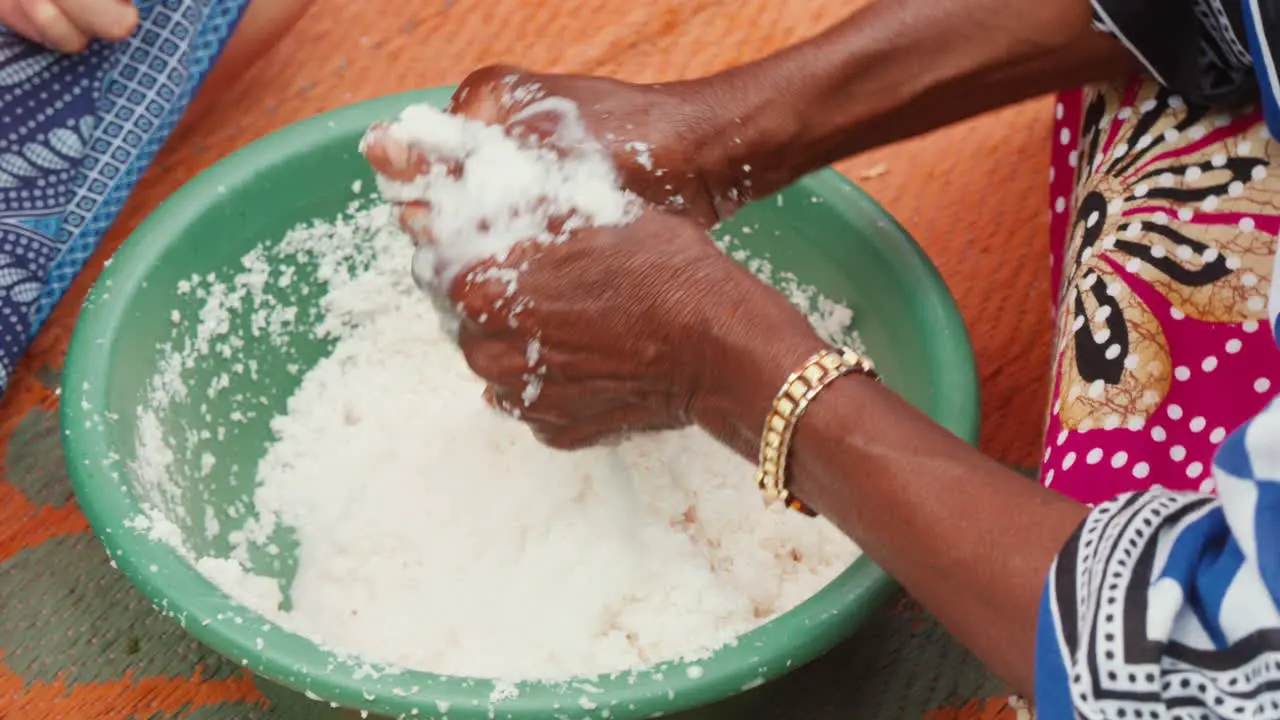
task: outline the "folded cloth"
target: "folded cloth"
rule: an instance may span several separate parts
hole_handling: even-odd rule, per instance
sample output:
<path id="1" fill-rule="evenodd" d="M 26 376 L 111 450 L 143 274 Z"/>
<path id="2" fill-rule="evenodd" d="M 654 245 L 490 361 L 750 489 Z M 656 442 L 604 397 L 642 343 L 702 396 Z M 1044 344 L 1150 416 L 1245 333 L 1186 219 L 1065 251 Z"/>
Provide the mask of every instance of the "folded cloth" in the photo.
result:
<path id="1" fill-rule="evenodd" d="M 126 41 L 114 44 L 96 42 L 80 54 L 66 55 L 41 47 L 0 26 L 0 393 L 38 330 L 118 215 L 133 188 L 175 126 L 225 46 L 249 0 L 141 0 L 139 29 Z"/>

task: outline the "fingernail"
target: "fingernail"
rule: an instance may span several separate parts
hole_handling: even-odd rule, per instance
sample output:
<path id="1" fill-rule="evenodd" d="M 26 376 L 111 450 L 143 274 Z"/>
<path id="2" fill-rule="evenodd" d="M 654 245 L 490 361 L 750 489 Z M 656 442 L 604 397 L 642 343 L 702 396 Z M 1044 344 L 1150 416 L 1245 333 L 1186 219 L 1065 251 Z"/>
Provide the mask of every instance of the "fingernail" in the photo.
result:
<path id="1" fill-rule="evenodd" d="M 386 122 L 376 122 L 367 129 L 360 141 L 358 149 L 361 154 L 365 154 L 374 145 L 380 142 L 387 133 L 388 126 Z"/>
<path id="2" fill-rule="evenodd" d="M 115 22 L 116 26 L 115 34 L 118 38 L 123 39 L 129 37 L 136 29 L 139 23 L 140 17 L 137 7 L 129 0 L 121 0 L 121 4 L 125 6 L 125 11 L 114 13 L 117 18 Z"/>
<path id="3" fill-rule="evenodd" d="M 543 111 L 524 116 L 519 116 L 506 127 L 507 134 L 521 144 L 527 146 L 543 146 L 551 142 L 559 132 L 564 119 L 560 113 Z"/>
<path id="4" fill-rule="evenodd" d="M 431 231 L 430 220 L 430 205 L 412 204 L 401 208 L 399 214 L 399 224 L 410 236 L 417 247 L 434 244 L 434 238 Z"/>
<path id="5" fill-rule="evenodd" d="M 39 30 L 46 44 L 61 52 L 71 54 L 84 50 L 88 43 L 88 39 L 70 20 L 61 9 L 49 0 L 33 0 L 26 3 L 25 8 L 32 22 Z"/>
<path id="6" fill-rule="evenodd" d="M 381 141 L 380 147 L 390 166 L 390 169 L 396 169 L 407 168 L 409 161 L 409 147 L 403 143 L 387 135 Z"/>

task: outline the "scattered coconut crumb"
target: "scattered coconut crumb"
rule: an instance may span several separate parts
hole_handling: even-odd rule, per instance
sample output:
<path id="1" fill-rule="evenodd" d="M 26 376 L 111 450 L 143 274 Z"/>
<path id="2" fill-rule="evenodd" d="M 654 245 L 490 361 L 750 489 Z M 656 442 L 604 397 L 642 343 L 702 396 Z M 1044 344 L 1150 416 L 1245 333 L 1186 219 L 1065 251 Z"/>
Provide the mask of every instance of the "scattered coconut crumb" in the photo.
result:
<path id="1" fill-rule="evenodd" d="M 635 436 L 617 445 L 564 454 L 537 443 L 523 424 L 488 408 L 480 399 L 482 387 L 445 329 L 436 304 L 409 278 L 415 249 L 394 224 L 389 206 L 353 207 L 334 221 L 309 223 L 248 253 L 231 273 L 191 276 L 174 287 L 175 306 L 191 307 L 192 321 L 176 323 L 138 412 L 137 452 L 129 470 L 147 511 L 129 526 L 175 548 L 215 585 L 271 622 L 355 661 L 497 680 L 489 703 L 517 698 L 516 680 L 553 680 L 641 668 L 669 658 L 696 661 L 812 595 L 857 557 L 859 550 L 824 519 L 812 520 L 765 502 L 752 483 L 753 467 L 698 429 Z M 391 198 L 454 197 L 456 211 L 434 214 L 444 263 L 462 266 L 477 254 L 502 254 L 529 229 L 504 214 L 527 203 L 529 188 L 546 187 L 550 203 L 583 224 L 627 223 L 636 207 L 595 149 L 555 164 L 500 132 L 436 112 L 409 109 L 396 130 L 468 159 L 462 179 L 434 177 L 432 187 L 378 183 Z M 218 457 L 210 440 L 269 417 L 273 441 L 251 474 L 253 488 L 243 501 L 227 506 L 211 499 L 240 469 L 232 457 Z M 853 313 L 764 262 L 733 252 L 808 313 L 818 330 L 848 337 Z M 247 347 L 269 347 L 300 375 L 283 413 L 269 413 Z M 545 351 L 536 337 L 527 348 L 527 402 L 536 401 Z M 226 556 L 201 556 L 187 540 L 200 531 L 228 542 Z M 235 361 L 207 387 L 196 384 L 192 371 L 217 358 Z M 294 347 L 321 341 L 332 348 L 317 364 L 293 359 Z M 285 536 L 296 549 L 296 573 L 284 579 L 276 564 Z M 486 238 L 462 247 L 487 217 Z M 593 711 L 597 703 L 584 694 L 577 705 Z M 702 666 L 688 665 L 688 677 L 702 676 Z M 231 410 L 209 410 L 215 397 Z"/>
<path id="2" fill-rule="evenodd" d="M 434 268 L 445 286 L 459 270 L 487 257 L 504 258 L 513 246 L 522 241 L 553 242 L 565 239 L 575 228 L 625 225 L 638 215 L 641 205 L 637 197 L 623 190 L 611 158 L 604 147 L 589 137 L 575 103 L 559 98 L 544 96 L 521 111 L 525 116 L 552 112 L 562 118 L 553 141 L 561 150 L 529 146 L 508 135 L 502 128 L 424 105 L 409 106 L 388 129 L 393 138 L 420 148 L 435 160 L 428 173 L 406 183 L 379 176 L 376 181 L 384 199 L 396 203 L 421 202 L 437 209 L 424 221 L 435 241 L 418 249 L 414 268 Z M 563 220 L 563 227 L 551 232 L 547 227 L 551 218 Z M 632 151 L 639 154 L 648 150 L 636 144 Z M 419 281 L 429 281 L 420 271 Z"/>
<path id="3" fill-rule="evenodd" d="M 884 175 L 888 172 L 888 165 L 881 163 L 864 170 L 859 177 L 863 180 L 875 179 Z"/>

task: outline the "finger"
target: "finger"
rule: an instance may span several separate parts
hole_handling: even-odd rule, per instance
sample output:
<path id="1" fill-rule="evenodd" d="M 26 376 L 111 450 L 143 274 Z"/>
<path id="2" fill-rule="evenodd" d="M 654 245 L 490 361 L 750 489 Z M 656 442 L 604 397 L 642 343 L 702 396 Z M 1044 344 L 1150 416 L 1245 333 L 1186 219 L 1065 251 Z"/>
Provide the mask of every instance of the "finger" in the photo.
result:
<path id="1" fill-rule="evenodd" d="M 621 362 L 606 360 L 601 355 L 559 350 L 556 346 L 543 344 L 539 349 L 537 364 L 543 371 L 544 384 L 538 401 L 553 407 L 571 407 L 588 397 L 593 400 L 593 411 L 628 404 L 644 405 L 671 416 L 686 416 L 692 401 L 692 392 L 677 379 L 682 375 L 677 368 L 641 368 L 634 360 L 635 353 L 626 353 L 629 357 Z"/>
<path id="2" fill-rule="evenodd" d="M 487 385 L 484 397 L 489 406 L 499 413 L 515 419 L 524 420 L 524 411 L 519 402 L 513 399 L 517 395 L 507 392 L 503 392 L 500 386 Z"/>
<path id="3" fill-rule="evenodd" d="M 670 196 L 664 204 L 666 210 L 689 218 L 704 228 L 711 228 L 732 215 L 732 209 L 726 209 L 730 214 L 722 218 L 714 204 L 710 199 L 711 194 L 710 190 L 703 190 L 707 199 L 701 199 L 701 195 L 695 195 L 697 199 L 692 205 L 681 195 Z"/>
<path id="4" fill-rule="evenodd" d="M 137 27 L 139 16 L 137 8 L 128 0 L 57 0 L 61 9 L 71 22 L 88 36 L 111 41 L 120 41 L 129 37 Z"/>
<path id="5" fill-rule="evenodd" d="M 0 27 L 6 28 L 20 36 L 37 43 L 48 46 L 48 44 L 40 29 L 30 17 L 23 6 L 22 0 L 0 0 Z"/>
<path id="6" fill-rule="evenodd" d="M 56 50 L 66 53 L 79 53 L 87 47 L 89 39 L 52 0 L 21 0 L 21 6 L 39 38 L 41 42 Z"/>
<path id="7" fill-rule="evenodd" d="M 482 397 L 485 403 L 494 409 L 505 412 L 505 408 L 503 404 L 499 402 L 495 393 L 495 387 L 491 384 L 486 384 Z"/>
<path id="8" fill-rule="evenodd" d="M 513 376 L 509 379 L 491 382 L 493 397 L 507 404 L 514 404 L 532 411 L 535 415 L 564 424 L 576 423 L 580 418 L 595 416 L 614 411 L 626 406 L 648 406 L 643 402 L 627 394 L 610 392 L 593 381 L 569 384 L 548 382 L 546 374 L 540 371 L 527 370 L 522 374 Z"/>
<path id="9" fill-rule="evenodd" d="M 559 414 L 553 410 L 548 410 L 540 407 L 534 394 L 527 389 L 527 385 L 518 387 L 507 385 L 497 385 L 491 384 L 485 387 L 484 399 L 489 406 L 502 414 L 530 423 L 546 427 L 563 426 L 571 422 L 571 417 Z"/>
<path id="10" fill-rule="evenodd" d="M 593 413 L 605 408 L 631 404 L 641 404 L 653 407 L 662 407 L 671 405 L 665 400 L 674 393 L 666 387 L 653 387 L 636 379 L 634 367 L 630 368 L 631 375 L 626 375 L 626 370 L 617 369 L 611 377 L 608 369 L 598 365 L 600 373 L 592 372 L 589 367 L 581 368 L 582 372 L 574 372 L 572 378 L 565 373 L 558 353 L 552 348 L 541 348 L 538 366 L 546 368 L 544 377 L 548 381 L 542 394 L 542 400 L 549 405 L 564 406 L 574 406 L 588 398 L 592 400 L 590 407 Z"/>
<path id="11" fill-rule="evenodd" d="M 573 212 L 552 212 L 549 198 L 540 195 L 531 206 L 530 212 L 536 215 L 541 214 L 547 216 L 546 229 L 548 234 L 554 237 L 560 236 L 569 224 L 577 215 Z M 529 243 L 534 246 L 530 248 L 512 248 L 519 250 L 524 260 L 530 260 L 537 255 L 542 247 Z"/>
<path id="12" fill-rule="evenodd" d="M 449 297 L 455 304 L 465 321 L 483 327 L 509 325 L 509 314 L 513 306 L 516 272 L 510 268 L 505 267 L 495 259 L 490 258 L 473 265 L 456 275 L 449 284 Z"/>
<path id="13" fill-rule="evenodd" d="M 519 114 L 505 126 L 504 131 L 510 136 L 522 144 L 528 146 L 541 147 L 551 145 L 561 131 L 561 127 L 565 120 L 564 114 L 550 109 L 545 109 L 525 114 Z"/>
<path id="14" fill-rule="evenodd" d="M 485 398 L 489 405 L 500 413 L 531 423 L 547 426 L 563 425 L 571 421 L 567 416 L 558 414 L 553 410 L 548 410 L 539 406 L 533 392 L 526 390 L 527 386 L 495 385 L 491 384 L 487 387 Z"/>
<path id="15" fill-rule="evenodd" d="M 515 101 L 514 90 L 524 84 L 527 73 L 515 67 L 506 65 L 493 65 L 478 69 L 467 76 L 456 91 L 448 106 L 448 111 L 490 124 L 502 124 L 508 115 Z"/>
<path id="16" fill-rule="evenodd" d="M 689 404 L 682 401 L 684 394 L 665 388 L 650 388 L 632 380 L 618 380 L 594 377 L 575 381 L 562 380 L 549 370 L 539 374 L 541 385 L 532 405 L 552 416 L 566 419 L 566 424 L 577 424 L 583 418 L 617 411 L 625 407 L 643 408 L 655 417 L 663 417 L 679 424 L 688 424 L 687 413 L 682 410 Z"/>
<path id="17" fill-rule="evenodd" d="M 430 172 L 431 160 L 422 149 L 396 138 L 389 124 L 379 122 L 368 130 L 361 143 L 361 151 L 376 173 L 397 182 L 408 182 Z"/>
<path id="18" fill-rule="evenodd" d="M 609 410 L 568 424 L 555 424 L 530 421 L 531 429 L 538 440 L 549 447 L 562 450 L 575 450 L 613 442 L 630 434 L 671 428 L 673 424 L 664 419 L 650 408 L 642 405 L 629 405 Z"/>
<path id="19" fill-rule="evenodd" d="M 531 103 L 517 111 L 508 122 L 505 129 L 508 134 L 526 147 L 535 147 L 552 150 L 562 159 L 587 146 L 591 146 L 594 142 L 581 118 L 577 104 L 567 98 L 557 97 L 545 97 Z"/>
<path id="20" fill-rule="evenodd" d="M 511 321 L 514 314 L 528 308 L 529 301 L 518 294 L 520 275 L 529 268 L 530 264 L 542 251 L 542 246 L 535 242 L 527 241 L 515 244 L 503 259 L 489 258 L 469 266 L 452 278 L 449 285 L 449 296 L 458 306 L 464 317 L 482 324 L 500 322 L 512 327 Z"/>
<path id="21" fill-rule="evenodd" d="M 474 309 L 458 302 L 447 299 L 452 305 L 451 311 L 460 317 L 459 329 L 458 333 L 460 337 L 473 336 L 477 339 L 487 338 L 492 339 L 501 339 L 514 343 L 521 342 L 527 347 L 528 342 L 527 335 L 511 325 L 503 313 L 488 313 L 482 312 L 477 315 L 468 315 Z"/>
<path id="22" fill-rule="evenodd" d="M 751 198 L 747 191 L 732 187 L 724 194 L 712 193 L 712 203 L 715 214 L 721 220 L 732 217 L 741 207 L 749 203 Z"/>
<path id="23" fill-rule="evenodd" d="M 553 236 L 558 237 L 565 233 L 566 229 L 570 222 L 576 218 L 575 214 L 571 212 L 569 213 L 561 213 L 550 215 L 547 222 L 547 231 Z"/>
<path id="24" fill-rule="evenodd" d="M 492 386 L 524 386 L 524 378 L 530 371 L 526 358 L 527 341 L 511 331 L 485 332 L 473 324 L 464 323 L 459 326 L 458 344 L 472 372 Z"/>
<path id="25" fill-rule="evenodd" d="M 436 239 L 431 227 L 431 214 L 433 209 L 430 203 L 424 202 L 418 202 L 400 206 L 397 212 L 398 225 L 407 233 L 418 247 L 436 245 Z"/>

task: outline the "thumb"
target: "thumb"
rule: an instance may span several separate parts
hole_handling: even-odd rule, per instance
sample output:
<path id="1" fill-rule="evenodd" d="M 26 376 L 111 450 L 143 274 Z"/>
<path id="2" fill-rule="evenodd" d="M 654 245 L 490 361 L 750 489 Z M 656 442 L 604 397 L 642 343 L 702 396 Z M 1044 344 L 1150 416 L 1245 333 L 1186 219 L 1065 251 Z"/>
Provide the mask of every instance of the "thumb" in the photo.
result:
<path id="1" fill-rule="evenodd" d="M 0 23 L 26 38 L 63 53 L 78 53 L 86 48 L 89 39 L 52 0 L 4 0 L 0 5 Z"/>
<path id="2" fill-rule="evenodd" d="M 508 135 L 525 145 L 551 148 L 563 157 L 595 142 L 582 119 L 578 105 L 574 101 L 560 97 L 544 97 L 529 104 L 512 115 L 505 128 Z"/>
<path id="3" fill-rule="evenodd" d="M 521 91 L 530 87 L 532 83 L 530 74 L 519 68 L 507 65 L 491 65 L 474 71 L 464 79 L 450 101 L 447 111 L 489 124 L 503 124 L 514 108 L 522 104 Z"/>

